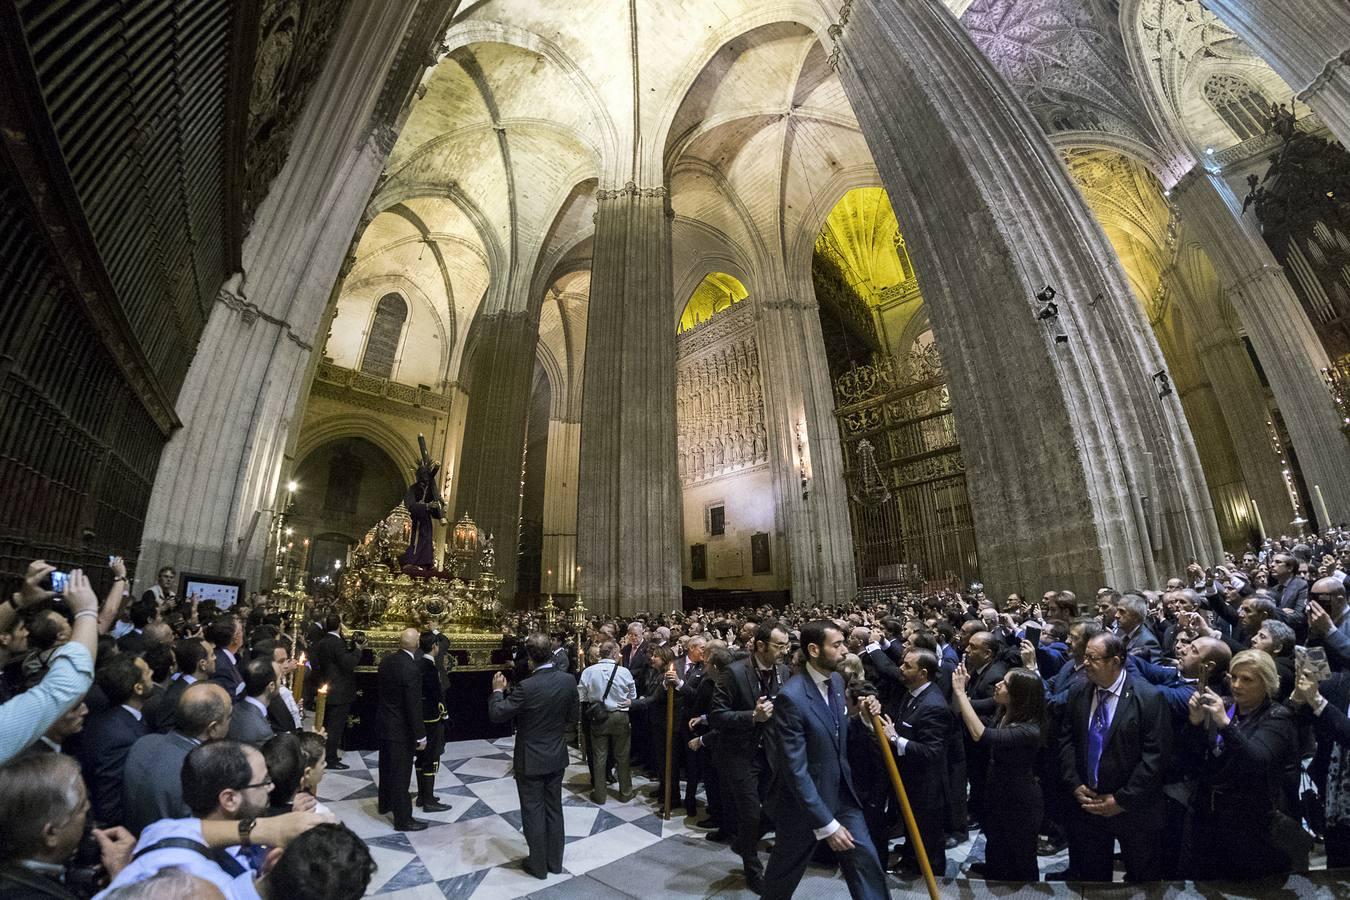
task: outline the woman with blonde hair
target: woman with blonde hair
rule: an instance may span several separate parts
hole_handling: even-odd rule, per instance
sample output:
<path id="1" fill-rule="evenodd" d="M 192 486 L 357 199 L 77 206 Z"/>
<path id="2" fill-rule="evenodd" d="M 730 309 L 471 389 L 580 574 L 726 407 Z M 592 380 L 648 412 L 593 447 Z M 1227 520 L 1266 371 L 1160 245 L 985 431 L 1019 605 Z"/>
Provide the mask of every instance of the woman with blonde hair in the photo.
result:
<path id="1" fill-rule="evenodd" d="M 1187 816 L 1182 852 L 1185 877 L 1197 880 L 1258 878 L 1288 873 L 1294 868 L 1297 845 L 1303 843 L 1300 824 L 1283 810 L 1286 782 L 1300 761 L 1294 714 L 1277 702 L 1279 677 L 1273 657 L 1260 650 L 1245 650 L 1235 655 L 1229 665 L 1231 700 L 1225 700 L 1208 687 L 1195 692 L 1188 703 L 1188 724 L 1178 738 L 1179 749 L 1199 778 Z"/>

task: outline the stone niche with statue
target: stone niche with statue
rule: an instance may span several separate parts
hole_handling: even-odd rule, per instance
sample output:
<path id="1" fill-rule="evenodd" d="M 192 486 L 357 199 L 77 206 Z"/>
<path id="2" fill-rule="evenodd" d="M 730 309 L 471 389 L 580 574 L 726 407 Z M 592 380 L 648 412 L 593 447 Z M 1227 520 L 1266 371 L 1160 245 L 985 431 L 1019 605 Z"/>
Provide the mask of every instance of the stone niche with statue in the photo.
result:
<path id="1" fill-rule="evenodd" d="M 376 525 L 350 553 L 337 604 L 347 629 L 364 631 L 377 659 L 398 647 L 399 634 L 404 628 L 438 629 L 449 638 L 453 649 L 467 652 L 468 664 L 459 669 L 490 669 L 492 652 L 501 647 L 499 591 L 501 580 L 495 573 L 495 553 L 491 536 L 483 533 L 466 513 L 453 526 L 440 566 L 411 573 L 400 563 L 412 530 L 411 518 L 402 503 Z"/>

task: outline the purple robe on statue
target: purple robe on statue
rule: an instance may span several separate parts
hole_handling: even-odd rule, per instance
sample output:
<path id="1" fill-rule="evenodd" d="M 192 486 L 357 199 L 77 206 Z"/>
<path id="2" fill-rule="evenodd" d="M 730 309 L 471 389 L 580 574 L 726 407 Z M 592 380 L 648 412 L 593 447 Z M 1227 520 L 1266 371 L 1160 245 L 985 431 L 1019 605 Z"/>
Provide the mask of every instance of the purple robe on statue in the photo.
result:
<path id="1" fill-rule="evenodd" d="M 438 504 L 434 505 L 428 502 L 428 497 L 432 495 L 433 487 L 430 483 L 420 480 L 409 486 L 405 499 L 405 505 L 410 515 L 412 527 L 411 541 L 402 559 L 404 566 L 425 569 L 433 569 L 435 565 L 435 547 L 432 518 L 442 518 L 442 512 Z"/>

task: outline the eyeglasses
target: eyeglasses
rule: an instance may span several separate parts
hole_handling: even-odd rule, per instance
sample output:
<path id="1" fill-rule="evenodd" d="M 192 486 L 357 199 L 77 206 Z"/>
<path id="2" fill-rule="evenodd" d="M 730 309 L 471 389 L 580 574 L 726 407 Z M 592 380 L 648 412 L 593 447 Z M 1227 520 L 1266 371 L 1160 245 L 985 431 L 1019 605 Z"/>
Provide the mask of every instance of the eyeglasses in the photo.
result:
<path id="1" fill-rule="evenodd" d="M 1113 658 L 1115 657 L 1084 655 L 1084 662 L 1101 663 Z"/>
<path id="2" fill-rule="evenodd" d="M 238 790 L 242 791 L 257 788 L 271 788 L 274 784 L 273 779 L 269 776 L 259 783 L 246 785 Z"/>

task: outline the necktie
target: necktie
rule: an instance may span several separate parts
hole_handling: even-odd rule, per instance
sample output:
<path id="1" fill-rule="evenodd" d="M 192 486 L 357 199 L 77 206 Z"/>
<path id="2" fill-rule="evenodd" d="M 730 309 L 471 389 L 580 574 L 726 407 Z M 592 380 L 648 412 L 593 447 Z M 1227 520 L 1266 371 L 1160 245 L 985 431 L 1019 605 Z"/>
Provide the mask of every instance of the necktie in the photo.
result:
<path id="1" fill-rule="evenodd" d="M 1098 771 L 1108 728 L 1107 707 L 1107 699 L 1110 695 L 1110 690 L 1103 688 L 1098 688 L 1096 693 L 1097 697 L 1097 704 L 1089 722 L 1087 756 L 1089 787 L 1095 790 L 1098 782 Z"/>
<path id="2" fill-rule="evenodd" d="M 835 686 L 832 678 L 827 682 L 828 690 L 827 704 L 834 724 L 834 729 L 837 736 L 840 723 L 839 719 L 838 708 L 835 701 L 836 697 Z"/>

